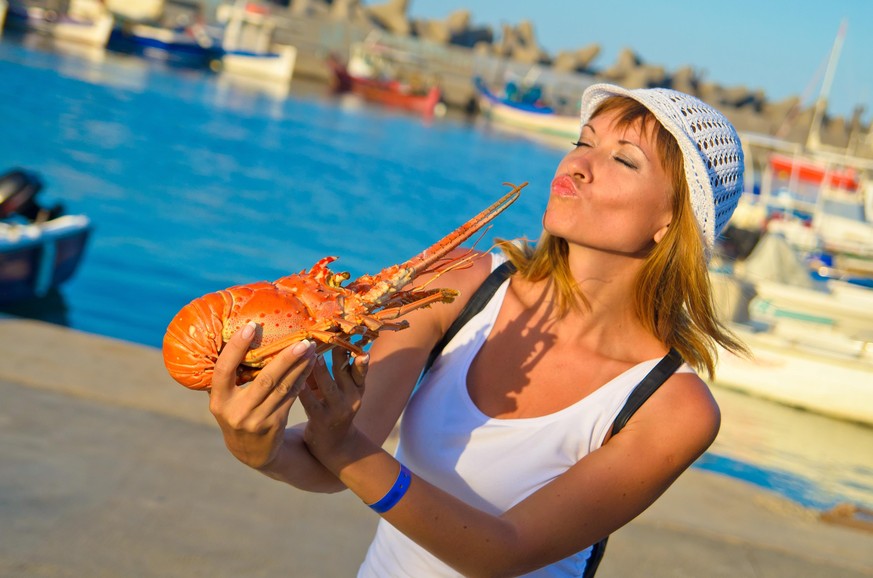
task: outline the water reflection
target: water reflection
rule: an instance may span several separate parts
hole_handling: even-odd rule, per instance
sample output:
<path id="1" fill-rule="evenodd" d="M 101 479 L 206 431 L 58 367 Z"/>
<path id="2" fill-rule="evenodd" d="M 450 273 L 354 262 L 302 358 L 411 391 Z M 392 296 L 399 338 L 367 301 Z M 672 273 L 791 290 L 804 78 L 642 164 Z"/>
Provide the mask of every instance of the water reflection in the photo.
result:
<path id="1" fill-rule="evenodd" d="M 824 510 L 844 501 L 873 508 L 873 428 L 834 419 L 785 406 L 726 389 L 715 387 L 714 392 L 722 410 L 722 428 L 716 441 L 697 466 L 741 478 L 762 487 L 773 489 L 806 506 Z"/>
<path id="2" fill-rule="evenodd" d="M 12 303 L 0 305 L 0 313 L 17 317 L 27 318 L 63 326 L 69 326 L 69 311 L 65 298 L 59 290 L 53 289 L 43 297 L 22 300 Z"/>

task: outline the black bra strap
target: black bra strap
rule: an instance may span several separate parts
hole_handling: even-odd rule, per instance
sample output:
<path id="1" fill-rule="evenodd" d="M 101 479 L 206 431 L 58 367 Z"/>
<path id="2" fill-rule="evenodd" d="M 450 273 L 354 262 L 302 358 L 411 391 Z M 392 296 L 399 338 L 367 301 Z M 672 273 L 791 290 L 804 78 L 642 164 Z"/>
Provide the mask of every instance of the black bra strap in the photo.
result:
<path id="1" fill-rule="evenodd" d="M 506 261 L 493 270 L 472 296 L 453 323 L 431 351 L 421 375 L 427 372 L 447 344 L 470 319 L 482 310 L 502 283 L 516 270 L 512 262 Z"/>
<path id="2" fill-rule="evenodd" d="M 673 348 L 658 363 L 634 389 L 613 423 L 611 435 L 617 434 L 626 424 L 630 418 L 643 404 L 679 367 L 683 362 L 681 355 Z M 608 536 L 592 546 L 592 551 L 585 568 L 583 578 L 593 578 L 605 553 L 608 540 Z"/>
<path id="3" fill-rule="evenodd" d="M 671 348 L 668 354 L 663 358 L 657 364 L 635 388 L 631 393 L 613 424 L 611 435 L 617 434 L 627 423 L 632 416 L 643 404 L 683 363 L 683 359 L 675 348 Z"/>

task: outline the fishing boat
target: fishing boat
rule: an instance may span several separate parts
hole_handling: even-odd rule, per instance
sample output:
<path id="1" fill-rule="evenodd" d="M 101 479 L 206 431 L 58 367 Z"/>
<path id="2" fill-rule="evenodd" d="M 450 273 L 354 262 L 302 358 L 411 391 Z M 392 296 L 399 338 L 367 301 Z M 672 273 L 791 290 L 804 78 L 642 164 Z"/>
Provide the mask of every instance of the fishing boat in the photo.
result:
<path id="1" fill-rule="evenodd" d="M 806 410 L 873 426 L 873 289 L 844 282 L 810 277 L 807 265 L 783 236 L 775 233 L 767 233 L 744 262 L 714 267 L 710 275 L 720 318 L 750 349 L 752 355 L 749 359 L 722 351 L 716 371 L 716 384 Z"/>
<path id="2" fill-rule="evenodd" d="M 364 42 L 352 44 L 348 66 L 333 53 L 326 60 L 332 76 L 331 86 L 335 93 L 351 92 L 368 101 L 416 113 L 428 118 L 445 114 L 445 107 L 442 103 L 442 92 L 435 80 L 420 72 L 421 68 L 415 54 L 394 46 L 379 35 L 369 37 Z"/>
<path id="3" fill-rule="evenodd" d="M 498 95 L 491 91 L 481 77 L 475 77 L 474 82 L 477 93 L 479 110 L 482 114 L 493 126 L 534 139 L 565 148 L 571 143 L 578 140 L 580 131 L 580 120 L 577 114 L 561 114 L 538 98 L 529 96 L 529 91 L 511 91 L 509 95 Z"/>
<path id="4" fill-rule="evenodd" d="M 112 14 L 103 4 L 101 0 L 75 0 L 70 3 L 68 10 L 53 26 L 52 35 L 59 40 L 84 44 L 101 48 L 106 46 L 114 25 L 114 18 Z"/>
<path id="5" fill-rule="evenodd" d="M 225 73 L 265 79 L 288 83 L 292 78 L 297 55 L 296 47 L 289 45 L 278 45 L 274 43 L 275 22 L 271 16 L 269 7 L 263 4 L 241 0 L 231 4 L 220 5 L 215 16 L 224 29 L 222 40 L 221 72 Z"/>
<path id="6" fill-rule="evenodd" d="M 38 175 L 30 170 L 13 169 L 0 176 L 0 303 L 6 304 L 36 298 L 44 297 L 70 279 L 80 264 L 92 226 L 88 216 L 65 214 L 62 205 L 47 207 L 37 202 L 36 197 L 44 185 Z"/>
<path id="7" fill-rule="evenodd" d="M 8 24 L 12 27 L 50 36 L 61 41 L 97 47 L 106 47 L 114 25 L 114 16 L 99 0 L 71 0 L 63 11 L 56 11 L 37 4 L 13 3 L 8 11 Z"/>
<path id="8" fill-rule="evenodd" d="M 731 224 L 748 230 L 781 234 L 810 266 L 814 275 L 832 279 L 841 279 L 873 288 L 873 160 L 853 155 L 850 137 L 848 147 L 840 149 L 822 144 L 819 137 L 833 75 L 846 27 L 843 21 L 835 40 L 806 141 L 802 143 L 788 143 L 778 139 L 751 134 L 743 135 L 742 139 L 746 147 L 746 166 L 761 173 L 759 186 L 743 195 Z"/>
<path id="9" fill-rule="evenodd" d="M 715 375 L 715 384 L 790 406 L 832 417 L 873 426 L 873 354 L 864 343 L 800 333 L 788 335 L 770 331 L 755 331 L 741 325 L 732 327 L 732 331 L 751 349 L 752 357 L 746 358 L 721 351 Z"/>
<path id="10" fill-rule="evenodd" d="M 812 275 L 824 278 L 842 280 L 873 288 L 873 161 L 851 156 L 799 150 L 793 153 L 768 151 L 758 192 L 746 192 L 741 199 L 728 230 L 728 238 L 738 229 L 747 236 L 775 233 L 783 236 L 809 266 Z M 747 157 L 747 167 L 753 162 Z"/>
<path id="11" fill-rule="evenodd" d="M 220 28 L 206 24 L 205 10 L 201 2 L 194 0 L 166 0 L 163 6 L 163 11 L 157 20 L 143 21 L 126 21 L 114 28 L 109 39 L 108 47 L 116 51 L 140 55 L 151 59 L 163 61 L 171 65 L 198 68 L 202 67 L 213 68 L 220 61 L 224 51 L 221 46 L 221 32 Z"/>

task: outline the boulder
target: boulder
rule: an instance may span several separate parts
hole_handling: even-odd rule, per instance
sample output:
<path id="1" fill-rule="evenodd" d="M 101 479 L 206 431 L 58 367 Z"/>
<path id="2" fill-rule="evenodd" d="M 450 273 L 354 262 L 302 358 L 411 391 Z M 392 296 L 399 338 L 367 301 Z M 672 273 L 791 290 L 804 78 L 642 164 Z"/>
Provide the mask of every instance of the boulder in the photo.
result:
<path id="1" fill-rule="evenodd" d="M 589 72 L 591 63 L 600 53 L 600 44 L 592 44 L 587 47 L 573 51 L 562 51 L 553 59 L 552 66 L 557 72 L 567 72 L 571 73 L 578 72 Z"/>
<path id="2" fill-rule="evenodd" d="M 407 16 L 407 12 L 409 4 L 409 0 L 389 0 L 382 4 L 372 6 L 368 6 L 365 10 L 368 16 L 372 19 L 379 25 L 388 31 L 403 36 L 408 36 L 413 28 Z"/>
<path id="3" fill-rule="evenodd" d="M 290 6 L 290 14 L 293 16 L 314 16 L 327 15 L 330 9 L 328 5 L 322 0 L 293 0 Z"/>
<path id="4" fill-rule="evenodd" d="M 673 89 L 693 95 L 697 96 L 700 79 L 694 69 L 688 65 L 679 69 L 673 73 L 670 84 Z"/>
<path id="5" fill-rule="evenodd" d="M 642 61 L 632 49 L 626 47 L 621 50 L 614 64 L 599 74 L 605 80 L 613 82 L 619 82 L 633 70 L 640 66 Z"/>

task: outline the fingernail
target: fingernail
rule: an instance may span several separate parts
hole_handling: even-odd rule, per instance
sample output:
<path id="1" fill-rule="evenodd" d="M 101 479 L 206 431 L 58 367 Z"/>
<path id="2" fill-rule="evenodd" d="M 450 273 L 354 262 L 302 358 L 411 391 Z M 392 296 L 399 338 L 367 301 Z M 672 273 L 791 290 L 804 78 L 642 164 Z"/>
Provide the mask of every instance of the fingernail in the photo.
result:
<path id="1" fill-rule="evenodd" d="M 299 355 L 303 354 L 309 350 L 312 344 L 309 340 L 304 339 L 297 343 L 292 347 L 292 353 Z"/>
<path id="2" fill-rule="evenodd" d="M 370 358 L 368 354 L 366 354 L 355 358 L 355 363 L 365 365 L 369 363 Z"/>
<path id="3" fill-rule="evenodd" d="M 257 323 L 251 321 L 244 325 L 241 331 L 241 335 L 243 338 L 248 339 L 252 337 L 256 329 Z"/>

